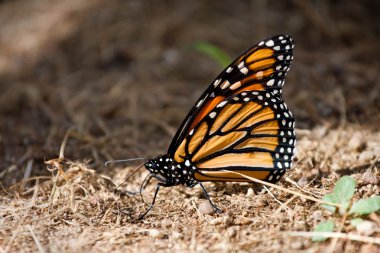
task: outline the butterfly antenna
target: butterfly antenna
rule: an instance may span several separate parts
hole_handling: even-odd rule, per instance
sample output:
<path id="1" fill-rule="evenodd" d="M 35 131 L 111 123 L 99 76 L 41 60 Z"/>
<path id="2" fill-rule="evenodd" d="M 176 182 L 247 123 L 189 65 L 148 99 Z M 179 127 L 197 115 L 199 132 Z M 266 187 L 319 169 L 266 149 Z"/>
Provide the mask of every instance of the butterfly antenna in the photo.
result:
<path id="1" fill-rule="evenodd" d="M 124 181 L 124 182 L 118 185 L 115 190 L 115 191 L 119 190 L 117 189 L 126 182 L 140 170 L 145 164 L 146 163 L 144 163 L 131 173 Z"/>
<path id="2" fill-rule="evenodd" d="M 133 161 L 142 160 L 149 160 L 145 158 L 131 158 L 131 159 L 115 160 L 110 160 L 106 161 L 104 166 L 106 167 L 111 163 L 121 163 Z"/>

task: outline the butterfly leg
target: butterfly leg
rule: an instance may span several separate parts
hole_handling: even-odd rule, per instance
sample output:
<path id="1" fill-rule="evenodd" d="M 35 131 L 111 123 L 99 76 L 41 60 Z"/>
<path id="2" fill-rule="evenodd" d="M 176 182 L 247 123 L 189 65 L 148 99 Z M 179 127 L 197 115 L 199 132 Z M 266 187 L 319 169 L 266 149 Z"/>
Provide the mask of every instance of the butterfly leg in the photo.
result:
<path id="1" fill-rule="evenodd" d="M 202 183 L 199 183 L 199 184 L 201 187 L 205 196 L 208 200 L 210 204 L 213 208 L 216 213 L 222 213 L 222 212 L 211 200 L 205 188 Z"/>
<path id="2" fill-rule="evenodd" d="M 156 198 L 156 197 L 161 186 L 165 186 L 164 184 L 160 183 L 158 183 L 156 187 L 156 189 L 152 202 L 148 208 L 143 214 L 139 216 L 138 220 L 142 220 L 147 213 L 153 208 Z"/>
<path id="3" fill-rule="evenodd" d="M 126 190 L 122 191 L 118 191 L 122 193 L 122 194 L 126 194 L 132 196 L 139 194 L 142 198 L 141 194 L 142 192 L 146 187 L 149 183 L 152 177 L 151 173 L 150 175 L 149 173 L 144 179 L 141 185 L 139 190 L 133 191 Z M 117 190 L 118 189 L 114 190 L 117 191 Z"/>
<path id="4" fill-rule="evenodd" d="M 153 178 L 152 174 L 147 174 L 149 175 L 145 178 L 144 179 L 140 187 L 140 190 L 139 191 L 141 199 L 145 202 L 143 203 L 146 203 L 143 197 L 142 193 L 143 191 L 149 183 L 152 178 Z"/>

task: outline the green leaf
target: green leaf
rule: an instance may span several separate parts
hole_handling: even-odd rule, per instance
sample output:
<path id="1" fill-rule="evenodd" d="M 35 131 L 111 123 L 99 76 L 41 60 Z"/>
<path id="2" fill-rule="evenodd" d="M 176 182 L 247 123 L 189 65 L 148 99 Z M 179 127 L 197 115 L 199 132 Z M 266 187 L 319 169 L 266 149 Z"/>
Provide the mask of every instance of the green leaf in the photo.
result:
<path id="1" fill-rule="evenodd" d="M 203 42 L 199 42 L 192 44 L 191 47 L 200 52 L 208 56 L 214 60 L 223 68 L 227 67 L 232 61 L 232 60 L 229 55 L 219 48 L 209 43 Z"/>
<path id="2" fill-rule="evenodd" d="M 380 209 L 380 196 L 370 197 L 372 198 L 363 199 L 358 201 L 353 204 L 349 213 L 351 214 L 356 213 L 354 214 L 364 215 L 379 211 Z"/>
<path id="3" fill-rule="evenodd" d="M 334 222 L 332 221 L 328 221 L 326 222 L 322 222 L 317 225 L 314 231 L 315 232 L 332 232 L 334 228 Z M 327 238 L 328 237 L 320 236 L 313 236 L 312 239 L 312 241 L 316 242 L 321 241 L 325 241 Z"/>
<path id="4" fill-rule="evenodd" d="M 363 222 L 363 219 L 359 218 L 354 218 L 356 219 L 353 219 L 350 221 L 351 225 L 355 227 L 359 225 L 359 224 Z"/>
<path id="5" fill-rule="evenodd" d="M 337 202 L 342 204 L 350 201 L 354 194 L 356 186 L 356 180 L 353 178 L 349 176 L 342 176 L 337 182 L 334 188 L 334 196 Z"/>
<path id="6" fill-rule="evenodd" d="M 326 195 L 321 199 L 326 202 L 337 203 L 335 199 L 335 195 L 333 194 L 328 194 Z M 329 211 L 333 213 L 335 213 L 336 209 L 336 207 L 330 205 L 324 204 L 322 206 Z"/>

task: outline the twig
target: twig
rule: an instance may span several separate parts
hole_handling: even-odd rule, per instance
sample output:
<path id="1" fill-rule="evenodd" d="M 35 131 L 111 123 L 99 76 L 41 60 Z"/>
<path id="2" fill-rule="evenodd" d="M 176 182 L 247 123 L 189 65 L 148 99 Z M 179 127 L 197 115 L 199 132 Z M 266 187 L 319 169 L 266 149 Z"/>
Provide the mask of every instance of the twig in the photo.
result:
<path id="1" fill-rule="evenodd" d="M 283 204 L 286 208 L 288 204 L 292 202 L 292 201 L 298 197 L 299 196 L 293 196 Z M 275 214 L 278 214 L 283 208 L 282 204 L 275 212 Z"/>
<path id="2" fill-rule="evenodd" d="M 380 246 L 380 238 L 370 237 L 353 234 L 349 234 L 337 232 L 313 232 L 293 231 L 284 231 L 286 232 L 282 232 L 286 235 L 292 236 L 311 237 L 318 236 L 323 237 L 334 238 L 338 238 L 347 240 L 358 241 L 366 243 L 379 244 Z"/>
<path id="3" fill-rule="evenodd" d="M 304 189 L 300 186 L 294 181 L 288 177 L 286 177 L 285 180 L 286 181 L 290 183 L 296 187 L 300 190 L 308 194 L 312 195 L 316 197 L 320 197 L 315 194 L 311 192 Z M 306 185 L 306 186 L 310 185 L 312 181 L 310 182 Z"/>
<path id="4" fill-rule="evenodd" d="M 329 253 L 333 253 L 336 246 L 338 242 L 339 238 L 337 237 L 335 237 L 331 242 L 326 252 Z M 341 232 L 344 226 L 344 224 L 346 220 L 348 215 L 347 212 L 346 212 L 342 218 L 341 223 L 337 231 L 338 233 L 342 233 Z"/>
<path id="5" fill-rule="evenodd" d="M 102 224 L 106 221 L 105 220 L 110 212 L 112 211 L 112 208 L 115 203 L 121 199 L 119 198 L 118 198 L 113 201 L 105 212 L 100 222 L 100 224 Z"/>
<path id="6" fill-rule="evenodd" d="M 269 189 L 265 186 L 263 186 L 266 190 L 272 197 L 276 202 L 280 204 L 280 206 L 284 208 L 288 213 L 290 215 L 292 215 L 291 211 L 290 213 L 290 208 L 288 207 L 283 203 L 277 199 Z"/>
<path id="7" fill-rule="evenodd" d="M 32 229 L 30 225 L 27 225 L 28 230 L 29 230 L 34 241 L 37 247 L 37 248 L 40 253 L 44 253 L 45 251 L 42 246 L 40 242 Z"/>
<path id="8" fill-rule="evenodd" d="M 19 227 L 17 227 L 13 233 L 5 248 L 5 252 L 9 252 L 12 244 L 14 240 L 15 240 L 19 233 Z"/>
<path id="9" fill-rule="evenodd" d="M 20 188 L 21 192 L 23 192 L 26 184 L 26 179 L 28 179 L 30 177 L 33 166 L 33 159 L 29 159 L 27 163 L 27 164 L 24 174 L 23 179 L 21 183 Z"/>
<path id="10" fill-rule="evenodd" d="M 59 159 L 64 159 L 64 153 L 67 142 L 70 135 L 72 135 L 72 133 L 74 129 L 74 127 L 71 128 L 67 130 L 63 140 L 61 144 L 59 156 L 58 160 Z"/>
<path id="11" fill-rule="evenodd" d="M 324 204 L 340 208 L 340 206 L 339 204 L 323 201 L 319 199 L 305 195 L 301 193 L 291 190 L 281 187 L 277 185 L 273 184 L 254 178 L 235 171 L 223 170 L 223 171 L 227 172 L 234 173 L 250 180 L 254 182 L 262 184 L 268 186 L 270 186 L 276 189 L 301 197 L 308 199 L 321 204 Z"/>

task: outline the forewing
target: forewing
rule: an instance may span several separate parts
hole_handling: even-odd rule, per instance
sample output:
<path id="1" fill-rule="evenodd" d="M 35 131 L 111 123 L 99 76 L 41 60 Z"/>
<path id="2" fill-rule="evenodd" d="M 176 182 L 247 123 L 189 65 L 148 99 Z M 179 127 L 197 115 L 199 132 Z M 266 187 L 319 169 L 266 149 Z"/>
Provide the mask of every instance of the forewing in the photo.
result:
<path id="1" fill-rule="evenodd" d="M 278 35 L 262 41 L 248 50 L 229 65 L 212 83 L 196 103 L 183 122 L 177 132 L 169 148 L 168 153 L 171 156 L 179 163 L 184 161 L 186 155 L 183 148 L 187 141 L 187 135 L 197 127 L 201 128 L 201 122 L 208 115 L 221 103 L 228 101 L 237 95 L 243 92 L 267 91 L 281 99 L 282 87 L 284 84 L 284 78 L 290 66 L 294 45 L 293 41 L 290 36 L 284 35 Z"/>

